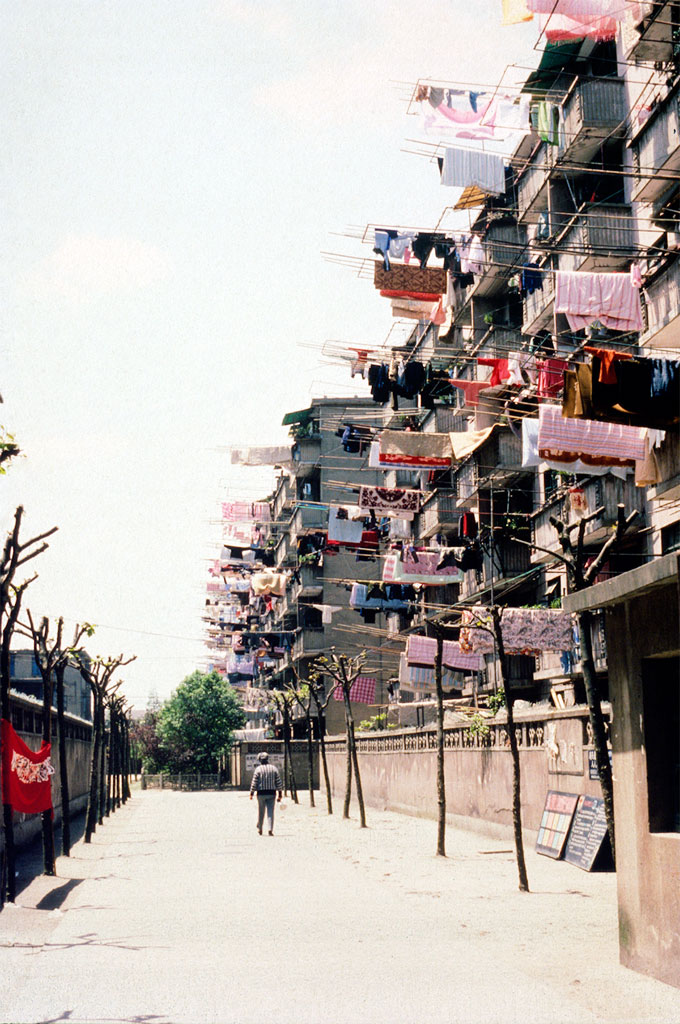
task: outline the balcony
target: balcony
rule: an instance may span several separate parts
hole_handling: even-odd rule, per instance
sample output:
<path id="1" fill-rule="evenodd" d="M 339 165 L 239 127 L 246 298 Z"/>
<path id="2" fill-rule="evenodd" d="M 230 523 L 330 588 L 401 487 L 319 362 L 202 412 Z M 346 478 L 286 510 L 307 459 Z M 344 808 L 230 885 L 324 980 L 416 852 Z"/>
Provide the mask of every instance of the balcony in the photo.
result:
<path id="1" fill-rule="evenodd" d="M 479 596 L 493 585 L 495 590 L 501 591 L 519 575 L 526 572 L 531 566 L 530 549 L 507 538 L 502 538 L 495 541 L 492 549 L 486 550 L 483 555 L 483 566 L 480 572 L 472 570 L 465 573 L 460 589 L 460 599 L 464 601 Z"/>
<path id="2" fill-rule="evenodd" d="M 522 440 L 507 429 L 495 431 L 457 470 L 455 477 L 458 509 L 469 506 L 479 490 L 490 487 L 492 483 L 502 487 L 506 478 L 528 471 L 522 468 Z"/>
<path id="3" fill-rule="evenodd" d="M 583 78 L 576 81 L 569 91 L 562 105 L 564 128 L 564 146 L 559 148 L 559 161 L 588 162 L 602 146 L 603 139 L 623 138 L 625 134 L 626 108 L 624 80 L 616 78 Z"/>
<path id="4" fill-rule="evenodd" d="M 420 536 L 428 538 L 439 532 L 445 532 L 452 531 L 460 516 L 460 511 L 457 506 L 455 492 L 448 490 L 435 491 L 434 497 L 430 499 L 420 515 Z"/>
<path id="5" fill-rule="evenodd" d="M 584 204 L 575 215 L 565 218 L 566 222 L 560 230 L 557 240 L 559 269 L 565 271 L 575 271 L 606 272 L 618 270 L 626 266 L 636 251 L 635 228 L 631 208 L 622 204 Z"/>
<path id="6" fill-rule="evenodd" d="M 679 91 L 675 91 L 658 104 L 631 143 L 632 156 L 634 171 L 641 176 L 633 185 L 632 199 L 636 201 L 650 203 L 658 199 L 672 184 L 672 176 L 676 174 L 680 168 L 680 136 Z"/>
<path id="7" fill-rule="evenodd" d="M 503 286 L 512 269 L 523 262 L 523 254 L 526 243 L 526 230 L 522 225 L 499 221 L 490 225 L 483 239 L 486 261 L 485 273 L 475 282 L 473 290 L 474 298 L 480 298 L 489 296 L 499 291 Z"/>
<path id="8" fill-rule="evenodd" d="M 292 650 L 292 655 L 294 662 L 304 657 L 314 656 L 319 654 L 325 650 L 327 646 L 327 641 L 323 627 L 317 629 L 303 628 L 295 639 Z"/>
<path id="9" fill-rule="evenodd" d="M 642 345 L 666 349 L 680 347 L 680 333 L 678 329 L 677 318 L 680 313 L 680 259 L 676 259 L 644 289 L 643 293 L 646 327 L 641 339 Z"/>
<path id="10" fill-rule="evenodd" d="M 538 211 L 547 207 L 547 183 L 551 169 L 554 164 L 554 156 L 557 148 L 543 142 L 537 149 L 526 166 L 517 183 L 518 215 L 520 220 L 528 219 L 535 220 L 535 215 Z"/>
<path id="11" fill-rule="evenodd" d="M 297 439 L 293 448 L 293 457 L 295 468 L 295 472 L 297 477 L 308 475 L 314 471 L 318 465 L 321 448 L 321 433 L 313 433 Z"/>
<path id="12" fill-rule="evenodd" d="M 624 22 L 623 31 L 624 54 L 627 60 L 660 62 L 666 62 L 673 57 L 673 13 L 675 5 L 670 2 L 665 3 L 661 2 L 647 2 L 639 5 L 643 17 L 637 22 L 631 20 Z"/>
<path id="13" fill-rule="evenodd" d="M 316 566 L 308 565 L 298 567 L 300 582 L 292 584 L 291 593 L 294 601 L 299 598 L 320 597 L 323 593 L 323 571 Z"/>
<path id="14" fill-rule="evenodd" d="M 627 514 L 635 509 L 644 514 L 645 508 L 644 488 L 636 488 L 634 481 L 634 475 L 631 471 L 624 481 L 609 475 L 593 478 L 578 485 L 584 489 L 588 510 L 593 511 L 600 506 L 604 506 L 603 514 L 585 525 L 586 544 L 598 544 L 608 536 L 612 525 L 616 523 L 619 503 L 623 503 Z M 568 490 L 560 493 L 545 507 L 531 517 L 532 527 L 532 542 L 538 546 L 553 551 L 560 551 L 556 532 L 550 523 L 550 518 L 554 517 L 568 524 L 578 521 L 571 513 Z M 551 556 L 543 551 L 532 552 L 533 563 L 549 560 Z M 635 525 L 639 527 L 642 517 L 639 517 Z"/>
<path id="15" fill-rule="evenodd" d="M 461 287 L 454 282 L 453 293 L 453 319 L 455 323 L 462 325 L 470 325 L 471 319 L 469 301 L 476 287 L 476 282 L 467 286 Z"/>
<path id="16" fill-rule="evenodd" d="M 456 432 L 464 430 L 467 421 L 461 414 L 460 410 L 456 407 L 437 406 L 434 411 L 435 432 L 440 433 Z"/>
<path id="17" fill-rule="evenodd" d="M 661 481 L 647 490 L 648 499 L 654 501 L 658 500 L 664 502 L 677 501 L 680 497 L 680 437 L 676 431 L 667 431 L 665 438 L 661 445 L 654 450 Z"/>
<path id="18" fill-rule="evenodd" d="M 284 516 L 285 512 L 290 511 L 295 501 L 296 493 L 295 480 L 287 474 L 283 474 L 277 482 L 277 487 L 274 495 L 273 504 L 273 520 L 278 521 Z"/>
<path id="19" fill-rule="evenodd" d="M 278 569 L 295 563 L 296 555 L 296 548 L 287 529 L 284 530 L 279 539 L 275 549 L 275 562 Z"/>
<path id="20" fill-rule="evenodd" d="M 523 298 L 523 314 L 522 333 L 531 335 L 536 333 L 541 329 L 552 325 L 554 290 L 554 278 L 552 273 L 546 273 L 543 279 L 543 288 L 534 291 Z"/>
<path id="21" fill-rule="evenodd" d="M 307 533 L 326 530 L 328 525 L 328 512 L 327 508 L 310 506 L 298 505 L 292 517 L 290 525 L 292 535 L 298 537 Z"/>

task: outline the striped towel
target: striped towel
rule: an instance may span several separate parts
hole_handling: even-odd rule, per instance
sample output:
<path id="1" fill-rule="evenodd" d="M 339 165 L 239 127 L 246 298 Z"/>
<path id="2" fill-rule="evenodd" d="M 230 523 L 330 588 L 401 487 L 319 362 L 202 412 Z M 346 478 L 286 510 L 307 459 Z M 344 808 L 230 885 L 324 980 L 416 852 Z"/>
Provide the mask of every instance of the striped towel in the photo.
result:
<path id="1" fill-rule="evenodd" d="M 645 427 L 635 427 L 598 421 L 562 417 L 561 408 L 555 405 L 541 405 L 539 412 L 538 449 L 540 457 L 568 461 L 585 456 L 589 459 L 614 459 L 616 464 L 627 464 L 646 458 L 647 446 L 647 433 Z M 571 455 L 573 459 L 560 459 L 560 455 Z"/>

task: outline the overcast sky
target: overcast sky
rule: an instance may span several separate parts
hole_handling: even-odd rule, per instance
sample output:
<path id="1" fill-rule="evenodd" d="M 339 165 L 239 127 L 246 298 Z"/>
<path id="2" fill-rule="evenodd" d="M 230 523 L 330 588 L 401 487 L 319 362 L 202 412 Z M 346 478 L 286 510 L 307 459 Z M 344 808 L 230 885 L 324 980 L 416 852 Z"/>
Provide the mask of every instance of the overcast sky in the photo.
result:
<path id="1" fill-rule="evenodd" d="M 504 82 L 518 85 L 537 62 L 534 26 L 501 27 L 500 0 L 434 0 L 418 6 L 404 0 L 286 0 L 5 0 L 0 7 L 2 39 L 2 247 L 1 421 L 27 453 L 0 480 L 5 530 L 18 503 L 25 506 L 25 537 L 58 524 L 49 552 L 33 564 L 40 574 L 24 601 L 34 614 L 96 623 L 92 653 L 139 655 L 124 672 L 129 700 L 143 708 L 152 689 L 164 700 L 202 658 L 201 621 L 208 559 L 217 553 L 219 500 L 266 495 L 273 477 L 268 471 L 231 469 L 225 446 L 284 443 L 283 412 L 305 406 L 313 395 L 365 393 L 343 369 L 322 363 L 320 349 L 325 339 L 380 345 L 391 327 L 390 309 L 367 281 L 321 257 L 324 250 L 370 257 L 370 248 L 332 233 L 369 223 L 433 226 L 456 194 L 440 185 L 434 164 L 402 151 L 418 133 L 405 107 L 418 78 L 492 86 L 512 61 Z"/>

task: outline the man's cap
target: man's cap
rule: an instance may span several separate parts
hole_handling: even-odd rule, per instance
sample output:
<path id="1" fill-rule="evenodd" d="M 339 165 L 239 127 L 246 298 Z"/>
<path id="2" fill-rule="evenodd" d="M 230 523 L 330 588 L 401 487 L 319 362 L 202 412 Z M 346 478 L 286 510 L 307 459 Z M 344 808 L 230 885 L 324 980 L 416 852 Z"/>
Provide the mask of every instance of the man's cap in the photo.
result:
<path id="1" fill-rule="evenodd" d="M 258 756 L 258 760 L 262 763 L 267 763 L 268 759 L 269 756 L 267 752 L 261 752 Z"/>

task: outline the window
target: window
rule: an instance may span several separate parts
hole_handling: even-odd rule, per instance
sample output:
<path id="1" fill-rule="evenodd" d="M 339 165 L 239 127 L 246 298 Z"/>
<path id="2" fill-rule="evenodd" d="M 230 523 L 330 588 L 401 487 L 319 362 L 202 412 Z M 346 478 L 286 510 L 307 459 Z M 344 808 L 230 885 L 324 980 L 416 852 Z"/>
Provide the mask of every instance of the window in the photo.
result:
<path id="1" fill-rule="evenodd" d="M 667 554 L 680 550 L 680 521 L 661 529 L 661 534 L 662 554 Z"/>
<path id="2" fill-rule="evenodd" d="M 647 658 L 643 663 L 643 704 L 644 744 L 646 753 L 649 825 L 650 832 L 680 832 L 680 658 Z"/>

